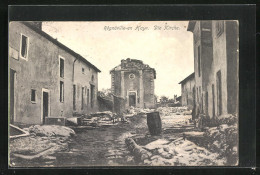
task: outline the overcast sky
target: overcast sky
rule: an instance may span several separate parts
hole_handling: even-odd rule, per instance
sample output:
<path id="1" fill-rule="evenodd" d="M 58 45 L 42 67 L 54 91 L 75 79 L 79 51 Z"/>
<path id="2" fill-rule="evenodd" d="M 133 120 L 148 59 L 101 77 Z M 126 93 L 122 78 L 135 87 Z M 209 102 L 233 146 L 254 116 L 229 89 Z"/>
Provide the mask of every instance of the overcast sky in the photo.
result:
<path id="1" fill-rule="evenodd" d="M 188 21 L 162 21 L 138 22 L 133 22 L 43 22 L 43 30 L 62 43 L 84 57 L 102 71 L 99 74 L 99 90 L 111 87 L 111 79 L 109 71 L 116 66 L 120 64 L 121 59 L 129 58 L 142 60 L 143 62 L 156 70 L 157 76 L 155 82 L 155 94 L 159 96 L 165 95 L 173 99 L 173 94 L 181 95 L 181 87 L 178 83 L 194 71 L 193 54 L 193 37 L 192 33 L 187 31 Z M 118 27 L 116 31 L 108 27 Z M 155 25 L 162 28 L 157 27 L 155 31 Z"/>

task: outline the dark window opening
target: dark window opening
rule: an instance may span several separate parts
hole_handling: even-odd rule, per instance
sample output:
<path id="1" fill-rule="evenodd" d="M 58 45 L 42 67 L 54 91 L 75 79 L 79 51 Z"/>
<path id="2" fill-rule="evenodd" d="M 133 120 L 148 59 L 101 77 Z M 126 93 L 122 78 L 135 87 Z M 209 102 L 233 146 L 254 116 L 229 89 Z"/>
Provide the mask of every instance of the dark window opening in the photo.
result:
<path id="1" fill-rule="evenodd" d="M 85 109 L 84 108 L 84 87 L 82 87 L 82 93 L 81 106 L 81 110 Z"/>
<path id="2" fill-rule="evenodd" d="M 28 47 L 28 37 L 27 37 L 23 35 L 22 34 L 21 48 L 21 55 L 23 58 L 27 58 L 28 53 L 28 49 L 27 51 Z"/>
<path id="3" fill-rule="evenodd" d="M 62 81 L 60 81 L 60 102 L 64 102 L 64 82 Z"/>
<path id="4" fill-rule="evenodd" d="M 32 89 L 31 90 L 31 102 L 36 102 L 36 90 Z"/>
<path id="5" fill-rule="evenodd" d="M 91 80 L 94 81 L 94 76 L 93 74 Z"/>
<path id="6" fill-rule="evenodd" d="M 200 48 L 200 46 L 198 46 L 198 72 L 200 78 L 200 76 L 201 62 Z"/>
<path id="7" fill-rule="evenodd" d="M 76 110 L 76 85 L 73 85 L 73 110 Z"/>
<path id="8" fill-rule="evenodd" d="M 60 77 L 63 78 L 64 78 L 64 59 L 60 58 Z"/>
<path id="9" fill-rule="evenodd" d="M 82 74 L 86 73 L 85 72 L 85 69 L 83 67 L 82 69 Z"/>

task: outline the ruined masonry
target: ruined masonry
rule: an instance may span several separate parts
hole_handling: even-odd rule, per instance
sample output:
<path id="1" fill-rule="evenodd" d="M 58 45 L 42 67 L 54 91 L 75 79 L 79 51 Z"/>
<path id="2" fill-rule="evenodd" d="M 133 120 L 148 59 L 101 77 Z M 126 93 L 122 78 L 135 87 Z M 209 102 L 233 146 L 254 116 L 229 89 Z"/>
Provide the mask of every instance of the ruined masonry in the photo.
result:
<path id="1" fill-rule="evenodd" d="M 139 60 L 127 58 L 126 60 L 121 60 L 121 64 L 117 66 L 110 71 L 111 77 L 111 90 L 115 97 L 119 97 L 123 100 L 124 108 L 128 108 L 132 106 L 134 107 L 147 108 L 155 108 L 154 85 L 154 79 L 156 79 L 156 73 L 155 69 L 150 67 L 146 64 Z"/>

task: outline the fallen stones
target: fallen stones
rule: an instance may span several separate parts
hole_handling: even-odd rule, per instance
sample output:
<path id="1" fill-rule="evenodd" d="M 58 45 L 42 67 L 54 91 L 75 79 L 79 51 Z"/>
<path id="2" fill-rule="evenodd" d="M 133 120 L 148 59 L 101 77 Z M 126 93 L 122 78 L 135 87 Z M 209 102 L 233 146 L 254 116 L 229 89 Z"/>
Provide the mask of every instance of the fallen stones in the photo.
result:
<path id="1" fill-rule="evenodd" d="M 63 126 L 53 125 L 47 125 L 39 126 L 41 125 L 36 125 L 28 128 L 30 135 L 26 137 L 22 137 L 10 140 L 10 165 L 15 166 L 16 164 L 15 162 L 17 158 L 29 161 L 32 161 L 40 159 L 43 161 L 55 161 L 57 157 L 51 156 L 57 152 L 66 151 L 68 148 L 68 144 L 70 141 L 70 137 L 75 135 L 74 130 Z"/>
<path id="2" fill-rule="evenodd" d="M 140 146 L 136 144 L 134 140 L 131 138 L 126 138 L 125 141 L 126 144 L 131 153 L 133 154 L 136 161 L 138 162 L 142 162 L 146 159 L 147 159 L 152 156 L 152 153 L 144 149 Z"/>
<path id="3" fill-rule="evenodd" d="M 199 166 L 197 165 L 206 166 L 223 165 L 226 159 L 219 158 L 218 154 L 210 152 L 204 148 L 200 147 L 192 142 L 187 140 L 183 140 L 182 138 L 177 139 L 173 141 L 168 141 L 159 139 L 148 144 L 144 146 L 138 146 L 132 138 L 127 138 L 125 141 L 130 151 L 133 155 L 136 162 L 142 165 L 165 166 Z"/>
<path id="4" fill-rule="evenodd" d="M 29 126 L 29 131 L 31 134 L 35 134 L 37 136 L 48 136 L 48 137 L 52 136 L 56 136 L 69 137 L 75 135 L 75 131 L 70 128 L 64 126 L 54 125 L 45 125 L 39 126 L 41 125 L 35 125 L 30 127 Z"/>

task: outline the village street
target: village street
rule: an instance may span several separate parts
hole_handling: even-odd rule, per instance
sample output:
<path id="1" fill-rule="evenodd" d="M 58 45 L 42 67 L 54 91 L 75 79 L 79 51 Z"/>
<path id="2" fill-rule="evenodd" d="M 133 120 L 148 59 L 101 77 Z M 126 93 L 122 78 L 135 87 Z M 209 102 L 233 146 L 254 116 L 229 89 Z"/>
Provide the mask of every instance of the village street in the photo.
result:
<path id="1" fill-rule="evenodd" d="M 23 141 L 33 136 L 21 138 L 19 141 L 13 142 L 11 140 L 11 144 L 16 150 L 10 153 L 16 156 L 11 160 L 12 165 L 21 166 L 30 166 L 34 167 L 41 166 L 67 167 L 76 166 L 104 166 L 108 165 L 113 166 L 131 166 L 139 165 L 144 166 L 148 165 L 163 166 L 180 166 L 203 165 L 201 166 L 223 164 L 227 160 L 216 153 L 212 153 L 204 147 L 198 146 L 200 142 L 205 142 L 204 132 L 199 131 L 191 122 L 190 124 L 191 114 L 185 115 L 185 111 L 180 113 L 174 108 L 159 108 L 162 122 L 162 133 L 159 135 L 151 136 L 148 129 L 146 115 L 129 115 L 126 122 L 119 121 L 113 125 L 108 125 L 90 128 L 74 128 L 75 134 L 69 141 L 65 142 L 66 146 L 61 149 L 51 152 L 30 158 L 15 153 L 21 153 L 26 151 L 34 150 L 38 145 L 42 146 L 44 144 L 37 142 L 31 146 Z M 43 137 L 35 136 L 41 140 L 61 140 L 56 135 L 49 137 Z M 131 146 L 127 143 L 126 139 L 133 139 L 135 143 L 134 151 L 131 151 Z M 147 152 L 149 157 L 144 156 Z M 19 148 L 14 144 L 19 144 Z M 175 114 L 171 112 L 175 110 Z M 48 126 L 53 127 L 53 125 Z"/>

